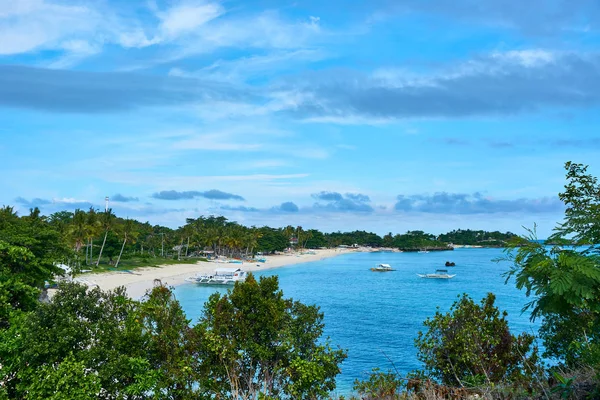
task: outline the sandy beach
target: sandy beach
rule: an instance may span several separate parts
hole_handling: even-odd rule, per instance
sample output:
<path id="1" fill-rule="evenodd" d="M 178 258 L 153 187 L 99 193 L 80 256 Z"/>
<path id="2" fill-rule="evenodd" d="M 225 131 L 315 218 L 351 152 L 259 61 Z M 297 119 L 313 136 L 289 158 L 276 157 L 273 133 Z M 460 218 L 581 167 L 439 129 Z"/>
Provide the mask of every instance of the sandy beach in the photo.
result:
<path id="1" fill-rule="evenodd" d="M 159 267 L 151 267 L 135 269 L 129 272 L 112 272 L 80 275 L 75 279 L 90 286 L 97 286 L 104 290 L 111 290 L 124 285 L 129 296 L 135 299 L 142 297 L 148 289 L 152 288 L 156 279 L 169 286 L 176 286 L 185 283 L 185 279 L 200 273 L 212 273 L 216 268 L 231 267 L 237 267 L 247 271 L 255 271 L 271 269 L 297 264 L 316 261 L 358 251 L 355 249 L 325 249 L 311 251 L 312 255 L 308 253 L 303 254 L 295 253 L 280 255 L 265 256 L 265 263 L 247 262 L 240 264 L 227 263 L 212 261 L 193 264 L 176 264 Z"/>

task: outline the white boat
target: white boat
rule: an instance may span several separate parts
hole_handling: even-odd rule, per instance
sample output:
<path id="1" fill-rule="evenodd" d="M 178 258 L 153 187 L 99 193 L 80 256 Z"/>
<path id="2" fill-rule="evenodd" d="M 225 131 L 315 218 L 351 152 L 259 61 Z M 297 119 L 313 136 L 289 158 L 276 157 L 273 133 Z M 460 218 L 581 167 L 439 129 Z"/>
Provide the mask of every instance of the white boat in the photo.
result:
<path id="1" fill-rule="evenodd" d="M 388 264 L 379 264 L 375 267 L 371 268 L 371 271 L 379 272 L 396 271 Z"/>
<path id="2" fill-rule="evenodd" d="M 421 249 L 423 250 L 419 250 L 418 253 L 429 253 L 429 251 L 425 249 L 426 250 Z"/>
<path id="3" fill-rule="evenodd" d="M 429 274 L 417 274 L 418 276 L 422 278 L 437 279 L 450 279 L 456 276 L 456 274 L 452 274 L 452 275 L 448 274 L 448 270 L 444 269 L 437 269 L 435 273 Z"/>
<path id="4" fill-rule="evenodd" d="M 199 284 L 212 285 L 232 285 L 236 282 L 244 282 L 247 276 L 247 273 L 241 269 L 237 268 L 217 268 L 213 275 L 205 274 L 198 274 L 194 277 L 186 278 L 186 281 Z"/>

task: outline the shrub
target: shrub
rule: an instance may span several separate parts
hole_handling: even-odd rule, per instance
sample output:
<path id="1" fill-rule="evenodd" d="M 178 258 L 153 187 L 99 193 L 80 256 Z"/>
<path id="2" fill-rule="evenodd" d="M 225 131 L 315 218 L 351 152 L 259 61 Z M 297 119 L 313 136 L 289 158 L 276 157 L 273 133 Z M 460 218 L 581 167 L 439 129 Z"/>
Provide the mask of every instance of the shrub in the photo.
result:
<path id="1" fill-rule="evenodd" d="M 420 332 L 415 342 L 418 350 L 418 358 L 424 363 L 426 374 L 446 385 L 473 386 L 485 383 L 511 382 L 530 386 L 533 379 L 541 370 L 538 361 L 537 348 L 533 345 L 534 337 L 526 333 L 516 336 L 511 334 L 506 319 L 507 313 L 499 311 L 494 304 L 495 296 L 490 292 L 478 305 L 466 294 L 461 296 L 452 306 L 449 313 L 443 314 L 438 311 L 433 318 L 429 318 L 423 323 L 428 329 L 425 333 Z"/>

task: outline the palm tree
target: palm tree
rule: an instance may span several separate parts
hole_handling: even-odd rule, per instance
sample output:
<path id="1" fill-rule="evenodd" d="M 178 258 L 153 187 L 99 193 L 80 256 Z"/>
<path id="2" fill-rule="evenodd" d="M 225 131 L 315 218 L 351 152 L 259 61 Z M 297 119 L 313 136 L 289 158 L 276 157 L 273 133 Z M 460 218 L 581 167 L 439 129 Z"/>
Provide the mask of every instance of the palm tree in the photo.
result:
<path id="1" fill-rule="evenodd" d="M 302 248 L 306 249 L 306 246 L 308 242 L 313 236 L 313 234 L 311 230 L 304 232 L 304 241 L 302 245 Z"/>
<path id="2" fill-rule="evenodd" d="M 254 254 L 253 249 L 258 245 L 258 241 L 262 236 L 261 231 L 260 233 L 259 229 L 254 226 L 252 226 L 247 232 L 245 237 L 246 241 L 246 256 Z"/>
<path id="3" fill-rule="evenodd" d="M 129 237 L 130 238 L 131 238 L 133 243 L 139 232 L 136 232 L 134 228 L 135 228 L 133 220 L 127 219 L 123 225 L 122 230 L 124 238 L 121 250 L 120 251 L 117 261 L 115 265 L 115 268 L 117 268 L 124 249 L 126 243 Z"/>
<path id="4" fill-rule="evenodd" d="M 0 228 L 1 228 L 6 224 L 10 223 L 14 223 L 14 221 L 18 220 L 18 216 L 17 213 L 12 206 L 3 206 L 0 210 Z"/>
<path id="5" fill-rule="evenodd" d="M 98 215 L 96 211 L 93 207 L 90 207 L 86 217 L 86 235 L 88 244 L 86 250 L 86 266 L 88 263 L 88 248 L 89 250 L 89 259 L 92 263 L 93 255 L 93 239 L 99 234 L 100 222 L 98 219 Z"/>
<path id="6" fill-rule="evenodd" d="M 297 246 L 300 248 L 302 248 L 302 243 L 301 236 L 302 236 L 304 232 L 302 227 L 300 226 L 299 225 L 296 229 L 296 233 L 298 244 Z"/>
<path id="7" fill-rule="evenodd" d="M 185 250 L 185 257 L 187 257 L 190 244 L 190 238 L 193 234 L 193 228 L 191 225 L 187 224 L 183 227 L 182 231 L 184 236 L 187 237 L 187 244 Z"/>
<path id="8" fill-rule="evenodd" d="M 74 242 L 75 257 L 76 263 L 79 267 L 79 252 L 83 246 L 86 235 L 86 213 L 80 209 L 76 209 L 70 224 L 67 228 L 67 237 L 71 238 Z"/>
<path id="9" fill-rule="evenodd" d="M 98 259 L 96 263 L 96 267 L 98 267 L 106 241 L 109 230 L 113 227 L 115 215 L 112 212 L 110 208 L 100 215 L 100 222 L 105 232 L 103 243 L 101 247 Z"/>
<path id="10" fill-rule="evenodd" d="M 86 213 L 80 209 L 76 209 L 74 213 L 73 218 L 70 225 L 68 229 L 69 234 L 74 241 L 74 247 L 76 252 L 78 253 L 82 247 L 87 234 L 87 228 Z"/>

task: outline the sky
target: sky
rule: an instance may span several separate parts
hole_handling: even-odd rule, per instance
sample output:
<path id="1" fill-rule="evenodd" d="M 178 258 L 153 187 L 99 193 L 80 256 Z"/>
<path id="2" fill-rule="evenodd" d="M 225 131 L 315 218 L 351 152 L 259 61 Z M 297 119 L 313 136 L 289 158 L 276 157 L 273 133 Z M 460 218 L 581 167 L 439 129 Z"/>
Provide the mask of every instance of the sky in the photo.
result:
<path id="1" fill-rule="evenodd" d="M 223 0 L 0 0 L 0 204 L 13 206 L 22 215 L 36 205 L 44 213 L 93 207 L 104 209 L 106 195 L 116 215 L 174 227 L 201 215 L 222 215 L 246 225 L 299 226 L 327 231 L 366 229 L 380 234 L 422 230 L 436 234 L 459 228 L 510 231 L 520 234 L 536 225 L 539 237 L 546 237 L 565 212 L 557 196 L 565 184 L 564 162 L 586 163 L 594 176 L 600 175 L 600 2 L 593 0 L 396 0 L 343 1 Z"/>

